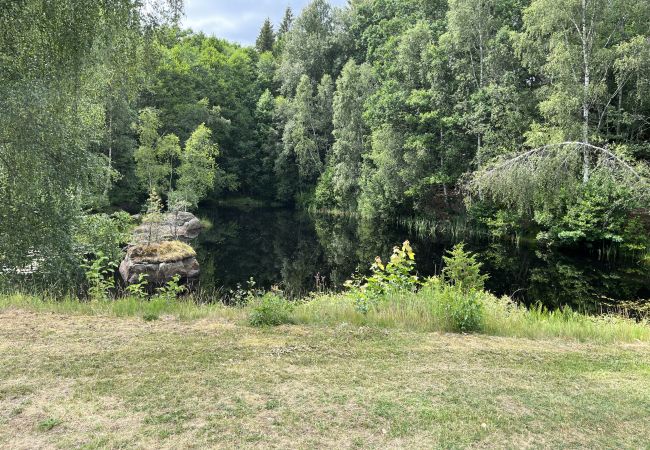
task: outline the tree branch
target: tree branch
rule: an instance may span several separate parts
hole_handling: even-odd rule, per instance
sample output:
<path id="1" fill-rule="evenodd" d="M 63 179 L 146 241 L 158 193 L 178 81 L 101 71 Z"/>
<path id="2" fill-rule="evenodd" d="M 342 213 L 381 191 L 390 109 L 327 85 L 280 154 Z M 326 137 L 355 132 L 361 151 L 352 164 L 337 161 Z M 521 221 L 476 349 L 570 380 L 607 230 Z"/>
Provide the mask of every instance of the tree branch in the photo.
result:
<path id="1" fill-rule="evenodd" d="M 620 158 L 608 149 L 581 142 L 576 142 L 569 141 L 555 144 L 549 144 L 526 152 L 510 159 L 485 172 L 484 172 L 474 179 L 475 182 L 487 176 L 489 176 L 510 166 L 535 154 L 551 149 L 572 146 L 579 148 L 587 148 L 600 153 L 607 155 L 630 172 L 640 181 L 644 181 L 644 177 L 625 161 Z"/>

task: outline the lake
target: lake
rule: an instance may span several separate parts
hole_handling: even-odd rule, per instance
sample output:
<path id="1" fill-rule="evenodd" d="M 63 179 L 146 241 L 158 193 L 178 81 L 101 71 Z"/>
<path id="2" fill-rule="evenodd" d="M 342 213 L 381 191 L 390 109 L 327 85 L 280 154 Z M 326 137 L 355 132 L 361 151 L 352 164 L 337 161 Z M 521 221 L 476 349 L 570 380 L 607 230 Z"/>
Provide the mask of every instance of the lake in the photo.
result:
<path id="1" fill-rule="evenodd" d="M 425 237 L 389 221 L 363 222 L 350 217 L 316 214 L 284 209 L 248 209 L 220 208 L 200 210 L 199 217 L 210 220 L 212 227 L 202 233 L 194 244 L 202 270 L 199 289 L 209 292 L 217 290 L 226 295 L 240 287 L 246 289 L 248 279 L 253 278 L 257 287 L 266 289 L 277 286 L 290 296 L 297 297 L 318 290 L 340 290 L 344 282 L 357 270 L 366 272 L 377 254 L 386 260 L 393 247 L 407 239 L 411 241 L 416 257 L 418 273 L 424 276 L 438 274 L 442 267 L 442 257 L 457 241 L 464 240 L 468 249 L 478 254 L 484 272 L 490 277 L 486 284 L 488 290 L 498 295 L 508 295 L 528 305 L 539 303 L 551 308 L 567 305 L 586 312 L 599 312 L 609 304 L 633 300 L 650 300 L 650 267 L 633 257 L 598 258 L 596 251 L 593 255 L 553 251 L 530 244 L 516 244 L 480 238 Z"/>

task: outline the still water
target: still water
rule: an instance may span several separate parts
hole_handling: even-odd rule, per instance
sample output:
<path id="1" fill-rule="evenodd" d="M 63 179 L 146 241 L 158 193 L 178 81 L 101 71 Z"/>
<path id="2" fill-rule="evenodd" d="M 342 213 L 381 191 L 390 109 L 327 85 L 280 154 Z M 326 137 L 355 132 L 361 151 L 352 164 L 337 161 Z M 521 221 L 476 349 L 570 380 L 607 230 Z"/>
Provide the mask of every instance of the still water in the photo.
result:
<path id="1" fill-rule="evenodd" d="M 443 254 L 459 240 L 465 240 L 468 249 L 477 253 L 484 273 L 489 275 L 487 289 L 498 295 L 506 294 L 526 304 L 541 303 L 550 308 L 568 305 L 585 311 L 597 312 L 610 302 L 650 299 L 650 267 L 634 258 L 617 257 L 606 260 L 593 255 L 551 251 L 531 245 L 517 245 L 478 238 L 421 237 L 393 223 L 379 221 L 375 223 L 360 222 L 352 218 L 327 215 L 312 215 L 298 211 L 278 209 L 259 209 L 247 210 L 219 208 L 200 211 L 199 216 L 212 222 L 212 227 L 202 233 L 195 243 L 201 268 L 200 289 L 211 291 L 216 289 L 225 294 L 242 286 L 252 277 L 260 289 L 277 286 L 290 296 L 300 296 L 318 289 L 338 290 L 354 271 L 366 272 L 376 256 L 388 257 L 393 247 L 409 238 L 415 251 L 418 273 L 423 276 L 437 274 L 441 270 Z"/>

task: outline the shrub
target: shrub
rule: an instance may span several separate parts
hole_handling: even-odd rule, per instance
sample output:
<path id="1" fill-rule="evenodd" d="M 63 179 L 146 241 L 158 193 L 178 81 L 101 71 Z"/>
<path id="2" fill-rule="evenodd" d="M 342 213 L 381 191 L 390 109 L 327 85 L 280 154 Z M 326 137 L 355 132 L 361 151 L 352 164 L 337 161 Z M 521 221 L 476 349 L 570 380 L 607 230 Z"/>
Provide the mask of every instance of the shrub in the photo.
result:
<path id="1" fill-rule="evenodd" d="M 142 319 L 146 322 L 150 322 L 154 321 L 159 320 L 159 316 L 157 313 L 153 312 L 145 312 L 142 317 Z"/>
<path id="2" fill-rule="evenodd" d="M 180 275 L 174 275 L 174 277 L 170 280 L 163 286 L 156 289 L 156 298 L 163 299 L 167 301 L 175 300 L 178 296 L 184 293 L 187 289 L 186 287 L 180 284 Z"/>
<path id="3" fill-rule="evenodd" d="M 227 303 L 235 306 L 248 304 L 254 301 L 257 297 L 262 297 L 265 293 L 264 289 L 256 288 L 256 283 L 253 277 L 250 277 L 246 284 L 246 289 L 239 282 L 235 289 L 230 289 L 224 298 L 227 302 Z M 278 290 L 274 290 L 276 294 L 281 292 Z"/>
<path id="4" fill-rule="evenodd" d="M 85 270 L 85 275 L 88 282 L 88 294 L 91 299 L 96 300 L 104 300 L 108 298 L 111 290 L 115 285 L 115 281 L 113 275 L 116 267 L 116 263 L 112 261 L 99 250 L 96 258 L 89 264 L 81 265 Z"/>
<path id="5" fill-rule="evenodd" d="M 444 294 L 449 296 L 450 300 L 447 304 L 447 308 L 453 331 L 467 333 L 483 331 L 483 303 L 481 297 L 481 293 L 477 291 L 464 291 L 459 288 L 455 287 L 447 287 Z"/>
<path id="6" fill-rule="evenodd" d="M 131 232 L 133 227 L 131 216 L 127 213 L 123 212 L 117 212 L 111 215 L 103 214 L 84 215 L 81 219 L 78 227 L 75 232 L 75 238 L 78 251 L 81 255 L 92 255 L 97 256 L 100 252 L 111 262 L 119 263 L 123 256 L 123 245 L 129 241 Z"/>
<path id="7" fill-rule="evenodd" d="M 420 284 L 419 280 L 415 273 L 415 255 L 410 245 L 409 241 L 405 241 L 401 247 L 394 247 L 390 261 L 385 265 L 380 257 L 377 257 L 371 267 L 372 275 L 347 281 L 346 285 L 354 296 L 357 308 L 361 312 L 365 314 L 373 307 L 388 293 L 398 291 L 415 291 Z"/>
<path id="8" fill-rule="evenodd" d="M 293 323 L 292 313 L 294 309 L 294 305 L 283 297 L 273 293 L 269 293 L 252 302 L 252 311 L 249 316 L 249 321 L 250 325 L 259 327 L 262 326 L 276 326 Z"/>
<path id="9" fill-rule="evenodd" d="M 148 285 L 147 279 L 148 275 L 143 273 L 138 275 L 138 281 L 127 286 L 126 290 L 128 294 L 141 300 L 145 299 L 147 296 L 147 283 Z"/>
<path id="10" fill-rule="evenodd" d="M 480 274 L 481 263 L 476 260 L 476 255 L 464 250 L 464 243 L 459 243 L 450 251 L 448 251 L 448 256 L 444 256 L 445 267 L 443 270 L 443 275 L 446 281 L 458 287 L 464 292 L 469 292 L 473 290 L 480 291 L 484 289 L 485 282 L 489 276 Z"/>

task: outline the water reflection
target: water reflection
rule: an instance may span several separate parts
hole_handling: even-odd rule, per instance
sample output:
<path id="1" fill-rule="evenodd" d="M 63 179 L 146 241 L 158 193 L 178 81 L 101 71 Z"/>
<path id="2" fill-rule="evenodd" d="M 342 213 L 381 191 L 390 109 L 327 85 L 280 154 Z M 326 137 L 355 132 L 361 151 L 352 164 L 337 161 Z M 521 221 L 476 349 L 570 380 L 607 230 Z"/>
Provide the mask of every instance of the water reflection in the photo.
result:
<path id="1" fill-rule="evenodd" d="M 201 289 L 235 289 L 253 277 L 259 287 L 268 288 L 276 284 L 291 296 L 300 296 L 316 289 L 316 277 L 323 279 L 327 289 L 339 289 L 355 270 L 365 271 L 376 255 L 388 256 L 393 246 L 408 238 L 412 242 L 420 274 L 425 276 L 440 273 L 443 254 L 456 242 L 440 237 L 434 239 L 418 237 L 388 222 L 361 222 L 349 217 L 325 215 L 312 216 L 298 211 L 263 209 L 245 211 L 234 209 L 203 210 L 200 215 L 213 223 L 212 228 L 204 232 L 197 242 L 197 253 L 202 268 Z M 582 255 L 543 251 L 532 246 L 515 246 L 504 243 L 469 240 L 466 247 L 479 254 L 485 272 L 491 275 L 486 288 L 498 295 L 508 294 L 527 304 L 539 302 L 552 308 L 568 304 L 583 310 L 597 311 L 606 299 L 621 300 L 650 299 L 650 268 L 632 260 L 620 258 L 615 261 L 602 261 Z"/>

